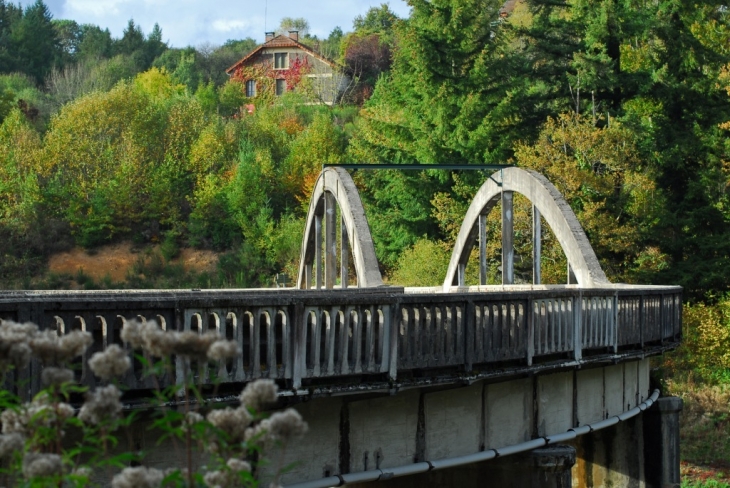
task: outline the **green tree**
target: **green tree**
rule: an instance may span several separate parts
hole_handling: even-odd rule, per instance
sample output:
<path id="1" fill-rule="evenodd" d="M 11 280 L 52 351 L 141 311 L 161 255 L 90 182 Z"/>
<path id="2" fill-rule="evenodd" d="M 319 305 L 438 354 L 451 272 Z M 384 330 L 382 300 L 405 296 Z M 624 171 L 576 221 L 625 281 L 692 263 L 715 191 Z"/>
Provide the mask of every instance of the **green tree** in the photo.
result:
<path id="1" fill-rule="evenodd" d="M 96 25 L 88 24 L 82 24 L 80 29 L 77 60 L 94 61 L 108 58 L 112 56 L 112 52 L 113 40 L 110 32 L 107 28 L 103 30 Z"/>
<path id="2" fill-rule="evenodd" d="M 277 27 L 276 32 L 278 34 L 282 34 L 286 35 L 290 31 L 297 31 L 300 37 L 305 37 L 309 35 L 310 26 L 308 21 L 304 18 L 300 18 L 284 17 L 281 21 L 279 26 Z"/>
<path id="3" fill-rule="evenodd" d="M 26 9 L 22 18 L 13 24 L 11 32 L 12 44 L 15 50 L 15 55 L 19 63 L 18 68 L 35 79 L 38 83 L 42 83 L 46 75 L 52 67 L 59 54 L 58 40 L 52 21 L 51 13 L 42 0 L 38 0 Z"/>
<path id="4" fill-rule="evenodd" d="M 396 149 L 399 154 L 389 154 L 389 148 L 379 159 L 391 160 L 396 157 L 423 162 L 503 162 L 509 157 L 511 144 L 520 136 L 510 100 L 508 78 L 511 68 L 503 56 L 504 34 L 498 23 L 500 2 L 495 0 L 443 0 L 432 2 L 412 0 L 412 17 L 398 26 L 398 49 L 394 54 L 394 63 L 390 76 L 380 81 L 363 114 L 364 133 L 355 143 L 370 146 L 377 153 L 379 146 Z"/>
<path id="5" fill-rule="evenodd" d="M 152 30 L 149 34 L 146 40 L 144 50 L 144 57 L 145 69 L 152 65 L 152 62 L 164 52 L 167 48 L 167 44 L 162 41 L 162 31 L 159 24 L 155 23 Z"/>
<path id="6" fill-rule="evenodd" d="M 438 286 L 443 284 L 451 255 L 450 246 L 439 242 L 434 242 L 426 238 L 417 240 L 414 245 L 403 252 L 398 259 L 397 265 L 390 280 L 393 284 L 403 286 Z"/>
<path id="7" fill-rule="evenodd" d="M 81 38 L 81 27 L 76 21 L 70 20 L 64 20 L 54 19 L 53 24 L 58 41 L 59 49 L 59 58 L 57 64 L 62 65 L 66 65 L 76 60 L 78 55 Z"/>
<path id="8" fill-rule="evenodd" d="M 364 16 L 359 14 L 353 21 L 353 26 L 355 33 L 363 35 L 370 34 L 377 34 L 384 38 L 386 42 L 390 43 L 393 39 L 396 24 L 400 20 L 396 14 L 390 10 L 389 5 L 384 3 L 377 7 L 371 7 Z"/>
<path id="9" fill-rule="evenodd" d="M 11 3 L 6 3 L 5 0 L 0 0 L 0 73 L 8 73 L 16 69 L 17 65 L 17 53 L 11 33 L 14 25 L 22 19 L 23 13 L 22 8 Z"/>

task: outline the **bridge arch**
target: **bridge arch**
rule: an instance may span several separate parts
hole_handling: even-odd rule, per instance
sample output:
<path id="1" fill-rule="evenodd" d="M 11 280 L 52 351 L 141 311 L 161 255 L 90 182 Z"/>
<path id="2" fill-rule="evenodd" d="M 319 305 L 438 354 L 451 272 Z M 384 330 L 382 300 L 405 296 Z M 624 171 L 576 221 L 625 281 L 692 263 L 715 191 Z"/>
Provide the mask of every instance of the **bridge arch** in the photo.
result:
<path id="1" fill-rule="evenodd" d="M 340 278 L 342 285 L 349 281 L 348 273 L 350 250 L 351 250 L 359 288 L 383 286 L 382 277 L 379 268 L 369 227 L 358 191 L 349 173 L 342 168 L 328 167 L 321 172 L 315 184 L 310 203 L 300 257 L 300 264 L 297 285 L 299 289 L 309 289 L 314 276 L 315 288 L 333 288 L 337 276 L 336 207 L 340 209 L 341 219 Z M 322 244 L 323 236 L 325 246 L 323 267 Z"/>
<path id="2" fill-rule="evenodd" d="M 478 237 L 483 241 L 485 234 L 486 217 L 501 197 L 503 205 L 503 277 L 508 266 L 512 266 L 511 257 L 506 255 L 504 249 L 509 246 L 508 253 L 512 254 L 512 192 L 518 192 L 532 201 L 538 229 L 540 214 L 544 217 L 563 249 L 577 282 L 580 286 L 587 287 L 609 283 L 583 229 L 569 205 L 557 189 L 542 175 L 532 170 L 513 167 L 509 167 L 494 173 L 480 188 L 474 198 L 466 214 L 456 241 L 443 286 L 445 291 L 451 286 L 462 285 L 465 266 Z M 481 245 L 481 267 L 485 267 L 485 246 Z M 506 234 L 509 240 L 504 241 Z"/>

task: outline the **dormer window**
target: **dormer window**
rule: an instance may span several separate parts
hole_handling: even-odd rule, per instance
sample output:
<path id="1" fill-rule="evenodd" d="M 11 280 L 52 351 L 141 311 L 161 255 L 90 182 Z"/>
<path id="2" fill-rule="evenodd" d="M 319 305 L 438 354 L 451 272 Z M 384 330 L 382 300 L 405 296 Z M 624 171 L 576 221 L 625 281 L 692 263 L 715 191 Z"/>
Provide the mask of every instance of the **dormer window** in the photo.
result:
<path id="1" fill-rule="evenodd" d="M 274 68 L 277 69 L 287 69 L 288 67 L 288 53 L 275 53 L 274 56 L 274 62 L 275 60 Z"/>

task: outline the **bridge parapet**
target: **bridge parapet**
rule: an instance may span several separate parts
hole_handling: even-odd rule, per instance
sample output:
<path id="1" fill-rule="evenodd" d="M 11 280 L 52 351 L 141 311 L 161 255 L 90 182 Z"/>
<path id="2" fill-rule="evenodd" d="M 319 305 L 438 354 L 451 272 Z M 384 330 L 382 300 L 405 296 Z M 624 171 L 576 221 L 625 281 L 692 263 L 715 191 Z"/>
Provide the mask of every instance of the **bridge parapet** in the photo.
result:
<path id="1" fill-rule="evenodd" d="M 600 358 L 605 359 L 627 351 L 652 355 L 677 344 L 681 333 L 681 287 L 606 285 L 599 288 L 584 288 L 571 285 L 528 285 L 465 287 L 444 291 L 440 288 L 403 288 L 391 287 L 339 290 L 243 290 L 71 292 L 8 292 L 0 300 L 0 318 L 35 322 L 43 329 L 54 329 L 61 335 L 77 328 L 91 333 L 95 341 L 77 365 L 77 380 L 92 387 L 96 382 L 86 363 L 92 354 L 113 343 L 121 344 L 120 332 L 126 320 L 156 321 L 166 330 L 215 331 L 238 342 L 243 354 L 235 360 L 221 365 L 193 364 L 194 374 L 200 384 L 241 383 L 264 377 L 278 380 L 285 389 L 295 390 L 311 385 L 326 385 L 356 378 L 393 383 L 416 373 L 421 377 L 436 375 L 457 378 L 487 371 L 497 375 L 506 365 L 517 370 L 556 360 L 569 364 Z M 25 398 L 39 390 L 40 364 L 34 363 L 26 370 L 14 372 L 7 383 Z M 139 361 L 123 380 L 130 390 L 153 389 L 153 379 L 144 376 Z M 178 360 L 170 372 L 158 379 L 162 387 L 181 381 L 184 364 Z"/>

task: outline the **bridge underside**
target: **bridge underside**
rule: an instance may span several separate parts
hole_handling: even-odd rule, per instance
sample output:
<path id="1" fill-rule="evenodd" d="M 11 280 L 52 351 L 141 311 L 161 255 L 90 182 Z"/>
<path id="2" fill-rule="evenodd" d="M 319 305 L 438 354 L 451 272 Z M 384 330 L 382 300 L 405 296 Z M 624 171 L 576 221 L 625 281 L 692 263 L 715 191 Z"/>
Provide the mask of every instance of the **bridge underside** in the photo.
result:
<path id="1" fill-rule="evenodd" d="M 573 369 L 497 382 L 486 380 L 448 386 L 425 386 L 398 391 L 313 399 L 295 406 L 309 423 L 311 432 L 301 444 L 287 448 L 284 464 L 294 463 L 295 467 L 284 478 L 285 483 L 344 475 L 345 481 L 358 479 L 355 474 L 382 472 L 380 479 L 387 479 L 389 472 L 397 473 L 415 463 L 433 463 L 494 449 L 507 455 L 507 448 L 535 439 L 556 436 L 578 427 L 591 425 L 621 415 L 646 401 L 651 394 L 649 382 L 649 358 L 588 369 Z M 638 434 L 636 429 L 619 427 L 601 434 L 606 438 L 587 437 L 592 440 L 577 438 L 573 441 L 579 451 L 579 461 L 574 468 L 578 478 L 604 479 L 597 486 L 633 486 L 633 480 L 643 480 L 643 438 L 627 439 Z M 470 486 L 465 484 L 438 484 L 452 476 L 454 482 L 465 472 L 448 470 L 443 474 L 428 478 L 432 486 Z M 403 487 L 415 482 L 421 487 L 425 478 L 417 476 L 411 481 L 404 477 Z M 488 472 L 492 469 L 488 461 L 475 469 Z M 496 469 L 503 469 L 502 463 L 495 463 Z M 641 423 L 640 416 L 632 422 Z"/>
<path id="2" fill-rule="evenodd" d="M 538 442 L 572 446 L 577 454 L 575 463 L 569 471 L 574 486 L 601 486 L 622 487 L 645 486 L 651 472 L 652 457 L 662 452 L 660 434 L 647 430 L 646 413 L 631 416 L 652 402 L 649 357 L 612 364 L 600 363 L 508 377 L 438 383 L 437 379 L 423 380 L 419 386 L 392 385 L 391 389 L 367 390 L 374 385 L 336 389 L 314 388 L 307 394 L 280 396 L 280 407 L 294 406 L 309 424 L 309 432 L 301 442 L 269 455 L 271 469 L 292 465 L 280 481 L 286 486 L 306 487 L 346 485 L 415 487 L 430 486 L 434 487 L 521 486 L 554 486 L 544 483 L 535 485 L 530 481 L 535 475 L 525 444 Z M 146 462 L 149 466 L 166 467 L 179 463 L 172 446 L 161 445 Z M 152 449 L 156 432 L 140 428 L 134 431 L 136 445 Z M 458 462 L 467 456 L 495 452 L 490 460 L 465 464 Z M 268 483 L 265 470 L 261 475 L 264 484 Z"/>

